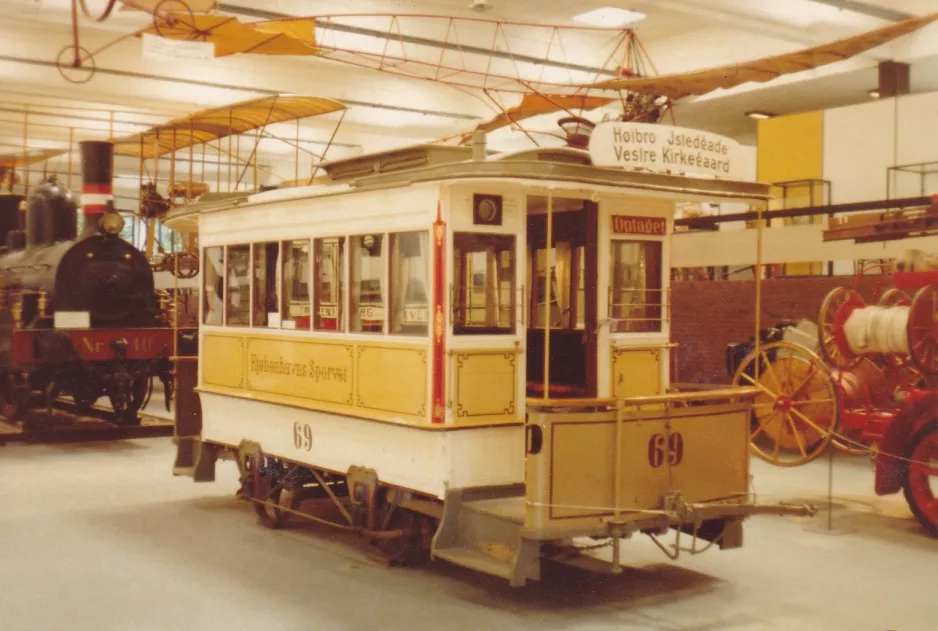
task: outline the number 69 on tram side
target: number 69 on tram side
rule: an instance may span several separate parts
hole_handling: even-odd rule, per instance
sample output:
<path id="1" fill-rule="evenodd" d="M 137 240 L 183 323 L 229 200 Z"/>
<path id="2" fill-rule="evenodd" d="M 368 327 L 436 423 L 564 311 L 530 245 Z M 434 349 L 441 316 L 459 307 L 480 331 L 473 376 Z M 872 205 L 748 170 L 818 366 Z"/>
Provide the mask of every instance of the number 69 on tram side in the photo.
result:
<path id="1" fill-rule="evenodd" d="M 813 508 L 754 504 L 749 494 L 748 427 L 754 389 L 731 388 L 702 392 L 674 392 L 669 383 L 669 250 L 675 204 L 689 201 L 765 203 L 767 185 L 596 168 L 585 151 L 571 148 L 539 149 L 481 160 L 470 148 L 416 146 L 326 164 L 327 181 L 314 186 L 225 195 L 177 209 L 168 224 L 197 224 L 203 260 L 198 393 L 202 413 L 179 416 L 175 473 L 212 482 L 217 460 L 227 457 L 238 463 L 241 496 L 253 504 L 261 523 L 274 528 L 303 517 L 360 534 L 389 563 L 432 557 L 508 579 L 515 586 L 539 579 L 542 560 L 577 553 L 578 536 L 608 541 L 613 571 L 620 571 L 620 541 L 644 533 L 673 558 L 682 550 L 741 547 L 743 520 L 753 513 L 810 514 Z M 676 541 L 667 547 L 660 538 L 673 530 Z"/>

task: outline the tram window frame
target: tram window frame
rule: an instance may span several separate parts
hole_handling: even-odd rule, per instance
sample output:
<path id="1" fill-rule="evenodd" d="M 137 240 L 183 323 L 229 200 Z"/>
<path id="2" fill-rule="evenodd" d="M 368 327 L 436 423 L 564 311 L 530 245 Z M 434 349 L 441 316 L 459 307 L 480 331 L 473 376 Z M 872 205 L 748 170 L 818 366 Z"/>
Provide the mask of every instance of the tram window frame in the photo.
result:
<path id="1" fill-rule="evenodd" d="M 223 326 L 225 319 L 225 287 L 226 250 L 225 246 L 208 246 L 203 248 L 202 261 L 202 312 L 201 321 L 203 325 L 212 326 Z M 220 269 L 216 269 L 212 263 L 212 252 L 220 256 L 216 259 Z M 210 268 L 213 274 L 211 280 L 209 272 Z M 209 286 L 210 281 L 212 283 L 211 292 Z M 212 317 L 209 322 L 210 313 Z"/>
<path id="2" fill-rule="evenodd" d="M 350 236 L 348 254 L 350 271 L 349 290 L 349 332 L 354 333 L 379 334 L 386 334 L 388 321 L 388 256 L 387 249 L 388 237 L 387 233 L 377 233 L 372 233 Z M 374 240 L 370 246 L 366 243 L 369 238 L 377 240 L 380 276 L 379 288 L 381 325 L 377 329 L 376 318 L 371 318 L 371 330 L 365 330 L 361 316 L 361 285 L 362 261 L 366 258 L 361 256 L 362 250 L 373 251 L 376 246 Z M 374 310 L 369 315 L 377 315 Z"/>
<path id="3" fill-rule="evenodd" d="M 320 236 L 313 240 L 311 263 L 313 271 L 312 286 L 312 297 L 313 308 L 311 321 L 312 329 L 316 331 L 332 333 L 346 333 L 347 320 L 346 315 L 346 295 L 348 259 L 347 236 Z M 337 285 L 334 300 L 335 314 L 324 312 L 323 307 L 334 306 L 329 304 L 323 305 L 323 287 L 322 260 L 323 246 L 327 243 L 337 243 L 338 255 L 338 263 L 332 266 L 335 277 L 332 281 Z M 328 321 L 335 321 L 329 325 Z M 331 317 L 324 317 L 324 314 Z"/>
<path id="4" fill-rule="evenodd" d="M 452 325 L 454 335 L 515 335 L 518 329 L 517 314 L 518 305 L 517 276 L 518 268 L 517 239 L 515 235 L 498 233 L 454 232 L 452 267 L 453 280 L 451 300 Z M 504 290 L 501 286 L 502 282 L 508 281 L 508 306 L 499 308 L 500 301 L 495 302 L 495 324 L 475 325 L 467 321 L 468 310 L 474 308 L 462 300 L 463 293 L 471 293 L 478 283 L 478 274 L 475 270 L 464 267 L 465 255 L 486 254 L 491 251 L 494 257 L 485 263 L 494 262 L 496 276 L 494 294 L 501 294 Z M 488 275 L 487 270 L 482 275 L 482 290 L 487 294 L 490 289 L 486 286 Z M 502 317 L 500 310 L 507 311 L 507 326 L 501 325 Z M 483 304 L 481 308 L 489 310 L 489 304 Z M 486 244 L 494 246 L 491 250 L 485 249 Z M 505 276 L 501 277 L 498 272 L 503 269 Z"/>
<path id="5" fill-rule="evenodd" d="M 251 326 L 263 328 L 280 328 L 280 289 L 279 285 L 280 251 L 280 241 L 254 242 L 251 247 Z M 262 288 L 259 273 L 264 275 Z M 260 269 L 260 262 L 264 262 L 264 271 Z"/>
<path id="6" fill-rule="evenodd" d="M 226 246 L 225 257 L 225 314 L 224 318 L 226 326 L 250 326 L 252 306 L 251 294 L 252 288 L 252 244 L 235 244 Z M 243 277 L 246 282 L 242 285 L 247 288 L 247 297 L 242 300 L 240 288 L 238 294 L 239 298 L 238 311 L 243 311 L 245 315 L 243 323 L 239 312 L 238 321 L 233 322 L 233 312 L 231 298 L 231 282 L 233 278 L 241 278 L 241 276 L 232 275 L 232 250 L 246 251 L 246 269 Z"/>
<path id="7" fill-rule="evenodd" d="M 284 329 L 292 329 L 309 331 L 312 327 L 312 308 L 314 280 L 313 275 L 313 243 L 311 238 L 300 238 L 289 240 L 280 241 L 280 294 L 281 298 L 280 307 L 280 327 Z M 298 247 L 301 251 L 304 245 L 306 246 L 306 260 L 305 265 L 295 266 L 293 252 Z M 303 299 L 295 297 L 303 292 L 297 290 L 305 285 L 305 313 L 294 313 L 294 307 L 298 311 L 303 311 Z M 302 277 L 302 272 L 305 267 L 305 282 Z M 298 271 L 300 278 L 295 277 Z"/>
<path id="8" fill-rule="evenodd" d="M 430 232 L 426 230 L 417 230 L 389 234 L 389 263 L 388 288 L 390 309 L 389 332 L 393 335 L 426 336 L 429 334 L 430 313 L 431 265 Z M 422 297 L 411 294 L 411 290 L 418 284 L 409 263 L 415 259 L 423 262 Z M 416 239 L 417 256 L 402 256 L 412 251 Z M 411 276 L 407 281 L 401 280 L 404 274 Z M 407 261 L 407 271 L 403 270 Z"/>
<path id="9" fill-rule="evenodd" d="M 648 334 L 660 333 L 664 331 L 666 308 L 664 265 L 664 241 L 656 239 L 614 238 L 610 240 L 609 263 L 608 316 L 610 320 L 610 332 L 615 333 Z M 616 307 L 629 306 L 625 303 L 616 303 L 617 283 L 616 256 L 616 246 L 624 244 L 638 245 L 642 247 L 639 266 L 644 265 L 648 269 L 649 255 L 647 250 L 652 249 L 651 256 L 656 257 L 653 261 L 657 266 L 658 272 L 655 276 L 652 265 L 652 276 L 657 281 L 649 287 L 649 271 L 644 272 L 644 278 L 637 281 L 645 284 L 639 291 L 646 295 L 643 303 L 632 303 L 630 310 L 638 309 L 640 317 L 623 317 L 623 310 Z M 652 302 L 647 296 L 648 292 L 658 292 L 658 302 Z M 618 293 L 625 291 L 636 291 L 633 289 L 620 289 Z"/>

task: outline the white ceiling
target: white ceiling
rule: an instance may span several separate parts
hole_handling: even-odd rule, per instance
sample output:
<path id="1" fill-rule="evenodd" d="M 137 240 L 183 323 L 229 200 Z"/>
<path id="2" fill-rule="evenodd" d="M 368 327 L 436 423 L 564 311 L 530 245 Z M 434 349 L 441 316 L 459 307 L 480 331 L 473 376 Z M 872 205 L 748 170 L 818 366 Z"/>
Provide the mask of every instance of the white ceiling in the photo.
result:
<path id="1" fill-rule="evenodd" d="M 71 43 L 70 0 L 0 0 L 0 72 L 5 98 L 0 108 L 0 154 L 20 150 L 26 144 L 33 148 L 67 147 L 68 140 L 101 139 L 138 130 L 199 109 L 277 93 L 308 94 L 338 98 L 351 106 L 336 134 L 327 158 L 436 139 L 464 131 L 493 114 L 493 108 L 482 96 L 435 83 L 364 70 L 320 59 L 242 55 L 184 64 L 168 64 L 142 58 L 140 39 L 128 39 L 95 56 L 98 72 L 86 85 L 65 82 L 53 63 L 60 51 Z M 681 72 L 796 50 L 886 25 L 890 20 L 832 6 L 858 4 L 851 0 L 490 0 L 491 9 L 481 14 L 468 8 L 469 0 L 229 0 L 222 8 L 238 11 L 242 20 L 287 15 L 414 13 L 572 25 L 574 14 L 607 5 L 645 12 L 648 17 L 635 28 L 659 74 Z M 765 110 L 781 114 L 855 103 L 864 99 L 877 82 L 876 64 L 889 58 L 913 63 L 913 90 L 938 90 L 938 26 L 934 26 L 848 61 L 765 84 L 747 85 L 677 104 L 676 123 L 711 130 L 752 142 L 756 124 L 744 115 L 747 110 Z M 603 67 L 608 53 L 593 40 L 572 33 L 563 41 L 564 49 L 518 30 L 513 42 L 494 42 L 516 54 L 542 55 L 584 66 Z M 117 12 L 104 22 L 80 19 L 81 46 L 94 50 L 149 23 L 149 16 L 136 12 Z M 290 180 L 296 172 L 294 147 L 266 139 L 257 150 L 263 169 Z M 305 121 L 299 126 L 302 149 L 321 154 L 335 131 L 338 114 Z M 917 16 L 937 10 L 936 0 L 862 0 L 866 6 Z M 408 34 L 442 41 L 449 37 L 439 21 L 401 21 Z M 469 25 L 459 32 L 461 45 L 493 46 L 491 31 Z M 491 135 L 490 145 L 496 148 L 522 147 L 529 142 L 523 134 L 506 129 Z M 129 191 L 139 166 L 124 160 L 118 167 Z M 306 175 L 318 158 L 302 151 L 299 172 Z M 67 170 L 68 160 L 63 157 L 47 165 L 49 170 Z M 207 164 L 204 178 L 211 184 L 216 180 L 215 164 Z M 107 0 L 86 0 L 93 12 L 103 10 Z M 533 128 L 552 129 L 554 121 L 532 120 Z M 294 137 L 297 128 L 288 124 L 275 132 Z M 240 152 L 246 157 L 252 149 L 245 139 Z M 375 20 L 375 29 L 386 28 L 387 21 Z M 30 111 L 25 130 L 23 110 Z"/>

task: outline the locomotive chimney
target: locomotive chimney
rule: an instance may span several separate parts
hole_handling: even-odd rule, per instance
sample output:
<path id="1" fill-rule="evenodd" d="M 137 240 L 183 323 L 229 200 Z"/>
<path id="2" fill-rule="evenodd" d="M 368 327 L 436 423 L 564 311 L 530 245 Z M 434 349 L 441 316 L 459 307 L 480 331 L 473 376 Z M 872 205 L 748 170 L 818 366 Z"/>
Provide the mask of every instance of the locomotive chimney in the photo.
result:
<path id="1" fill-rule="evenodd" d="M 82 176 L 81 201 L 83 218 L 82 237 L 99 232 L 98 223 L 100 216 L 113 209 L 113 155 L 114 147 L 113 143 L 105 141 L 84 141 L 80 143 Z"/>

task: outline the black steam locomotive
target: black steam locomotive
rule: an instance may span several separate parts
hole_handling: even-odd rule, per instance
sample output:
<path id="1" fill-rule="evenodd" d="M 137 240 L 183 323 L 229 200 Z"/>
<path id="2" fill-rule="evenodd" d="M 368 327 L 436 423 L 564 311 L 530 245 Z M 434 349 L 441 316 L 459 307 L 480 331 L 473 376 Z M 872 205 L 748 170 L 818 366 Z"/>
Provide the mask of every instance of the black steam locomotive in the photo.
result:
<path id="1" fill-rule="evenodd" d="M 80 414 L 87 413 L 98 399 L 106 396 L 113 410 L 113 419 L 122 425 L 138 422 L 138 413 L 152 390 L 154 376 L 163 381 L 168 409 L 172 388 L 173 329 L 169 327 L 154 288 L 153 274 L 145 255 L 119 237 L 124 224 L 122 217 L 111 208 L 110 193 L 112 150 L 110 143 L 82 143 L 84 228 L 79 236 L 77 207 L 73 194 L 53 181 L 34 189 L 27 200 L 13 195 L 0 197 L 0 236 L 7 243 L 0 251 L 0 411 L 8 421 L 24 421 L 32 399 L 41 394 L 47 407 L 60 396 L 72 397 Z"/>

